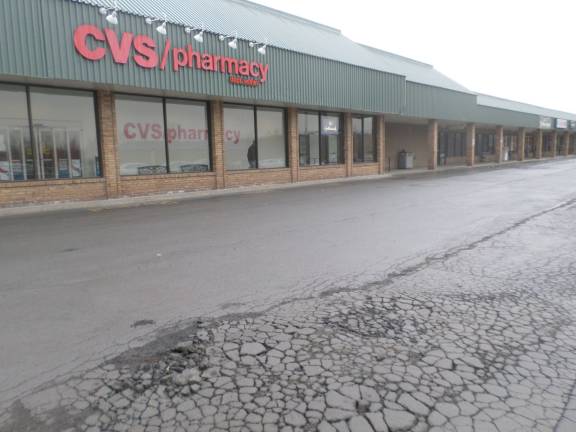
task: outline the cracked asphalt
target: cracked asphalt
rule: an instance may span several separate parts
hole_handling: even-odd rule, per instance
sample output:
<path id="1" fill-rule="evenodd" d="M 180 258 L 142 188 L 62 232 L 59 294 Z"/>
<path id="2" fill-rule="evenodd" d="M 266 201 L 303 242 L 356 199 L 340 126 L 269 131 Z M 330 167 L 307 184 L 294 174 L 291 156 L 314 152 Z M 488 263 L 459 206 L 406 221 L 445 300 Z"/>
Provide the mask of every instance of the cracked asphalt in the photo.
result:
<path id="1" fill-rule="evenodd" d="M 0 413 L 0 431 L 90 431 L 304 431 L 546 431 L 567 432 L 576 430 L 576 236 L 576 196 L 573 185 L 575 160 L 513 169 L 399 181 L 398 187 L 428 189 L 422 192 L 446 203 L 453 195 L 447 193 L 473 184 L 498 189 L 487 177 L 506 178 L 505 188 L 515 193 L 523 189 L 526 197 L 510 197 L 509 203 L 523 202 L 513 209 L 506 206 L 506 193 L 481 201 L 485 212 L 474 213 L 473 195 L 464 200 L 471 206 L 460 210 L 449 209 L 441 216 L 460 215 L 466 223 L 477 222 L 459 242 L 443 238 L 434 249 L 426 238 L 424 246 L 405 255 L 395 255 L 395 264 L 371 271 L 371 278 L 356 278 L 352 271 L 337 284 L 322 283 L 305 292 L 296 290 L 279 301 L 270 301 L 258 310 L 243 310 L 233 299 L 221 309 L 232 313 L 215 315 L 207 312 L 149 337 L 135 348 L 119 351 L 89 367 L 54 378 L 12 399 Z M 352 187 L 365 198 L 373 184 Z M 417 215 L 439 221 L 428 201 L 429 212 Z M 545 193 L 549 196 L 537 205 L 530 200 Z M 390 198 L 390 190 L 374 189 L 384 198 Z M 133 330 L 151 325 L 143 318 Z M 353 261 L 358 258 L 348 252 L 347 259 Z M 542 190 L 531 189 L 540 181 Z"/>

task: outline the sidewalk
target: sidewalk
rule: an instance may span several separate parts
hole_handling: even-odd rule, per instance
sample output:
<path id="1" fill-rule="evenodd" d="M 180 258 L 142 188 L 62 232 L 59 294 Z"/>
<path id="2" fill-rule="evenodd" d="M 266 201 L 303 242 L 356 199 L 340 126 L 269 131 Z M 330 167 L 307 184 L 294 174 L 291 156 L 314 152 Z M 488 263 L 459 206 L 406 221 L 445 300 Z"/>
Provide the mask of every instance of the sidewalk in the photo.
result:
<path id="1" fill-rule="evenodd" d="M 463 172 L 473 170 L 482 170 L 502 168 L 520 164 L 535 163 L 545 163 L 553 160 L 530 160 L 522 162 L 514 161 L 504 162 L 500 164 L 494 163 L 481 164 L 473 167 L 461 166 L 452 166 L 440 167 L 433 171 L 426 169 L 396 170 L 380 175 L 349 177 L 281 184 L 267 184 L 205 191 L 179 192 L 173 192 L 133 197 L 129 196 L 110 199 L 83 201 L 72 201 L 37 204 L 27 204 L 8 207 L 0 207 L 0 217 L 17 216 L 57 211 L 74 210 L 94 210 L 142 206 L 146 205 L 163 204 L 167 202 L 197 199 L 248 193 L 253 193 L 338 183 L 370 181 L 395 177 L 405 177 L 423 175 L 434 175 L 446 172 Z"/>

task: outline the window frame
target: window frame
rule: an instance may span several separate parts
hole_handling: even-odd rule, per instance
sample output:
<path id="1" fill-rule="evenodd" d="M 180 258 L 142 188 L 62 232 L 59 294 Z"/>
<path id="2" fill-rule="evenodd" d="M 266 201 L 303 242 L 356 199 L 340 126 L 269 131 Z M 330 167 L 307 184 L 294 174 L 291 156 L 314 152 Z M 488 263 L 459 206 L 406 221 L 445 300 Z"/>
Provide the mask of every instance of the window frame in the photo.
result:
<path id="1" fill-rule="evenodd" d="M 353 146 L 352 151 L 353 156 L 352 159 L 354 164 L 366 164 L 377 163 L 378 159 L 378 148 L 376 136 L 374 132 L 374 122 L 377 116 L 367 115 L 352 115 L 352 123 L 356 119 L 361 120 L 361 142 L 360 144 L 362 156 L 361 160 L 356 161 L 354 156 L 356 155 L 356 150 L 354 140 L 354 130 L 352 124 L 352 142 Z M 365 130 L 365 119 L 372 119 L 373 124 L 373 128 L 371 133 L 372 141 L 372 148 L 374 156 L 374 161 L 366 161 Z"/>
<path id="2" fill-rule="evenodd" d="M 344 132 L 343 123 L 344 119 L 343 113 L 326 111 L 302 110 L 298 110 L 296 114 L 309 114 L 316 115 L 318 119 L 318 145 L 319 165 L 314 165 L 310 164 L 302 165 L 300 163 L 300 147 L 299 150 L 299 158 L 298 162 L 300 167 L 313 167 L 334 166 L 345 165 Z M 323 135 L 322 130 L 322 116 L 329 116 L 338 117 L 339 121 L 338 148 L 338 163 L 322 163 L 322 137 L 327 135 Z M 308 160 L 310 160 L 310 149 L 309 147 Z M 300 136 L 299 131 L 298 132 L 298 136 Z"/>
<path id="3" fill-rule="evenodd" d="M 210 173 L 214 172 L 212 135 L 211 110 L 211 101 L 205 100 L 176 97 L 145 95 L 138 93 L 118 92 L 114 92 L 114 105 L 116 102 L 116 96 L 137 97 L 160 100 L 163 112 L 162 116 L 163 124 L 164 144 L 166 164 L 166 173 L 160 174 L 120 174 L 120 177 L 127 177 L 131 178 L 136 177 L 146 177 L 161 175 L 179 175 L 188 174 L 194 175 Z M 209 170 L 205 172 L 195 172 L 189 173 L 175 172 L 171 172 L 170 167 L 170 158 L 168 146 L 168 121 L 166 105 L 172 100 L 199 103 L 203 104 L 205 107 L 206 122 L 208 139 Z M 114 121 L 117 122 L 117 113 L 115 108 L 115 116 Z M 117 133 L 116 133 L 115 139 L 119 146 Z M 119 157 L 117 163 L 120 165 Z"/>
<path id="4" fill-rule="evenodd" d="M 241 172 L 259 170 L 270 170 L 285 169 L 289 168 L 288 128 L 287 108 L 276 106 L 258 105 L 243 103 L 232 103 L 223 103 L 222 108 L 222 124 L 224 128 L 224 110 L 226 106 L 231 107 L 247 107 L 252 108 L 254 125 L 254 134 L 256 145 L 255 149 L 256 159 L 256 168 L 236 169 L 226 169 L 226 162 L 224 159 L 224 169 L 228 172 Z M 274 110 L 282 112 L 284 143 L 284 166 L 278 167 L 270 167 L 260 168 L 259 153 L 259 145 L 258 122 L 257 118 L 258 108 L 265 110 Z M 223 152 L 225 155 L 225 145 L 223 145 Z"/>
<path id="5" fill-rule="evenodd" d="M 0 185 L 7 184 L 33 182 L 51 182 L 74 181 L 86 179 L 104 179 L 103 166 L 100 115 L 97 97 L 97 91 L 93 90 L 73 87 L 42 84 L 24 84 L 20 82 L 0 81 L 0 85 L 19 87 L 24 90 L 27 109 L 28 128 L 34 164 L 34 178 L 23 180 L 12 180 L 0 181 Z M 41 88 L 57 90 L 83 92 L 91 95 L 93 101 L 95 121 L 96 142 L 98 158 L 97 172 L 101 175 L 61 178 L 47 178 L 49 179 L 38 178 L 38 174 L 42 171 L 37 164 L 38 156 L 36 145 L 36 138 L 34 132 L 34 123 L 32 115 L 31 94 L 31 88 Z"/>

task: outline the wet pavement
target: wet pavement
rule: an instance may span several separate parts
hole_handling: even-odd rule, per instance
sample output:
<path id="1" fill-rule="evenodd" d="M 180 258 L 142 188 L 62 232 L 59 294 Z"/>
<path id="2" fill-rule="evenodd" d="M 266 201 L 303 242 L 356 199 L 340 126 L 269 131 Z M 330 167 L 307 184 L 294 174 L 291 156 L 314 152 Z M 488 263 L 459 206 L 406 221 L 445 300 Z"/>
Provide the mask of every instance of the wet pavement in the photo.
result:
<path id="1" fill-rule="evenodd" d="M 307 207 L 306 220 L 322 234 L 320 244 L 308 246 L 314 252 L 322 246 L 344 274 L 337 284 L 320 280 L 305 290 L 287 290 L 283 298 L 272 290 L 255 311 L 240 304 L 248 300 L 230 299 L 218 313 L 192 313 L 179 326 L 145 338 L 149 343 L 129 350 L 118 345 L 113 356 L 93 355 L 95 365 L 84 363 L 83 371 L 68 373 L 14 399 L 0 417 L 0 431 L 166 431 L 213 430 L 438 431 L 576 431 L 576 326 L 575 189 L 573 184 L 574 161 L 503 170 L 299 190 L 280 195 L 278 205 L 290 200 L 291 212 Z M 404 226 L 395 219 L 377 219 L 368 230 L 374 244 L 363 247 L 348 236 L 347 253 L 338 239 L 328 242 L 329 234 L 349 224 L 361 241 L 366 241 L 362 223 L 376 214 L 394 216 L 426 208 L 410 218 L 414 232 L 406 231 L 407 245 L 400 246 L 401 236 L 379 237 Z M 132 320 L 132 333 L 156 325 L 150 322 L 162 309 L 149 307 L 138 322 Z M 194 204 L 186 203 L 176 206 L 128 210 L 133 218 L 136 212 L 170 215 Z M 407 201 L 405 208 L 396 213 L 386 207 L 411 190 L 422 202 Z M 313 204 L 332 204 L 325 233 L 313 220 L 322 213 Z M 415 241 L 425 228 L 451 216 L 456 220 Z M 249 204 L 273 205 L 273 197 L 260 193 L 246 198 Z M 343 218 L 342 200 L 360 214 L 353 223 Z M 305 273 L 292 262 L 273 263 L 298 277 Z M 268 269 L 262 264 L 251 273 L 257 286 Z M 100 215 L 78 214 L 79 219 L 103 224 Z M 368 253 L 382 252 L 363 263 L 368 275 L 356 276 Z M 243 292 L 245 274 L 238 276 L 239 293 Z M 302 227 L 293 225 L 292 234 L 298 238 Z M 447 205 L 458 198 L 467 206 Z M 249 255 L 255 244 L 240 250 Z M 286 282 L 290 277 L 279 271 L 280 279 Z M 369 196 L 384 202 L 365 202 Z M 498 191 L 489 199 L 486 190 Z M 327 254 L 326 267 L 333 265 Z M 103 332 L 112 331 L 101 323 Z"/>

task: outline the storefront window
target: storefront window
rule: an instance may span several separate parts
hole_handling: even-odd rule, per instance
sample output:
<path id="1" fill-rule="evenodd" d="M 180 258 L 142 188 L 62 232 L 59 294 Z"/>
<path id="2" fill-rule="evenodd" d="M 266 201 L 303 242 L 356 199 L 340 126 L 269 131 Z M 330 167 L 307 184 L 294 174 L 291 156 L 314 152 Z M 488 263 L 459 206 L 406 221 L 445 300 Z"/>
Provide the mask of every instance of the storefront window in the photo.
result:
<path id="1" fill-rule="evenodd" d="M 100 165 L 98 151 L 94 105 L 94 97 L 92 93 L 80 91 L 48 89 L 32 87 L 30 91 L 31 106 L 35 143 L 36 143 L 39 173 L 39 178 L 48 179 L 57 178 L 94 177 L 100 175 L 99 169 Z"/>
<path id="2" fill-rule="evenodd" d="M 536 157 L 536 150 L 535 139 L 533 135 L 528 133 L 525 137 L 525 157 L 532 158 Z"/>
<path id="3" fill-rule="evenodd" d="M 210 170 L 210 152 L 207 116 L 207 108 L 205 103 L 179 100 L 167 100 L 166 105 L 167 131 L 167 139 L 170 168 L 170 173 L 189 172 L 205 172 Z"/>
<path id="4" fill-rule="evenodd" d="M 516 134 L 504 134 L 503 153 L 503 160 L 507 161 L 512 159 L 516 158 L 518 150 L 518 138 Z"/>
<path id="5" fill-rule="evenodd" d="M 484 158 L 490 155 L 495 155 L 495 134 L 491 133 L 476 133 L 476 138 L 475 153 L 477 157 Z"/>
<path id="6" fill-rule="evenodd" d="M 322 165 L 343 163 L 343 152 L 341 148 L 342 144 L 342 136 L 340 126 L 340 116 L 336 115 L 321 115 L 321 131 L 320 154 L 320 164 Z"/>
<path id="7" fill-rule="evenodd" d="M 558 133 L 556 143 L 557 152 L 558 154 L 562 154 L 564 151 L 564 139 L 562 135 Z"/>
<path id="8" fill-rule="evenodd" d="M 30 138 L 30 125 L 28 117 L 26 87 L 7 85 L 0 85 L 0 99 L 2 102 L 0 105 L 0 181 L 26 180 L 35 178 L 34 161 L 33 153 Z"/>
<path id="9" fill-rule="evenodd" d="M 236 170 L 286 167 L 286 147 L 284 117 L 284 110 L 249 106 L 226 105 L 224 109 L 224 136 L 225 162 L 227 170 Z"/>
<path id="10" fill-rule="evenodd" d="M 300 166 L 319 165 L 320 163 L 320 154 L 319 150 L 320 146 L 319 135 L 319 118 L 318 114 L 304 113 L 298 113 L 299 140 Z"/>
<path id="11" fill-rule="evenodd" d="M 279 109 L 257 108 L 257 126 L 258 164 L 258 168 L 275 168 L 286 167 L 286 144 L 284 120 L 284 111 Z"/>
<path id="12" fill-rule="evenodd" d="M 80 177 L 95 177 L 100 175 L 100 166 L 96 127 L 94 95 L 90 92 L 34 87 L 28 89 L 24 86 L 0 85 L 0 99 L 2 103 L 0 107 L 0 181 L 12 181 L 38 179 L 58 179 Z M 30 108 L 27 103 L 27 90 L 29 94 Z M 28 108 L 30 109 L 32 121 L 29 121 Z M 33 135 L 29 133 L 31 123 Z"/>
<path id="13" fill-rule="evenodd" d="M 234 170 L 253 169 L 257 168 L 257 161 L 258 157 L 257 152 L 254 122 L 254 111 L 252 107 L 234 106 L 226 106 L 224 109 L 224 143 L 226 168 L 229 170 Z"/>
<path id="14" fill-rule="evenodd" d="M 299 142 L 300 162 L 301 166 L 318 165 L 339 164 L 343 163 L 343 157 L 341 123 L 341 119 L 340 115 L 321 114 L 313 113 L 298 113 L 299 133 Z"/>
<path id="15" fill-rule="evenodd" d="M 166 154 L 164 132 L 163 99 L 134 96 L 116 96 L 116 108 L 118 139 L 118 149 L 121 175 L 163 174 L 167 172 L 166 165 Z"/>
<path id="16" fill-rule="evenodd" d="M 552 135 L 546 134 L 544 134 L 543 137 L 543 151 L 544 153 L 548 153 L 552 152 L 552 141 L 553 143 Z"/>
<path id="17" fill-rule="evenodd" d="M 375 134 L 373 130 L 374 123 L 372 117 L 354 117 L 352 119 L 354 158 L 354 163 L 371 162 L 376 161 L 376 147 Z"/>
<path id="18" fill-rule="evenodd" d="M 466 133 L 463 131 L 457 131 L 446 129 L 444 129 L 439 132 L 438 147 L 438 161 L 439 165 L 447 165 L 449 158 L 460 158 L 465 156 L 466 142 Z"/>

